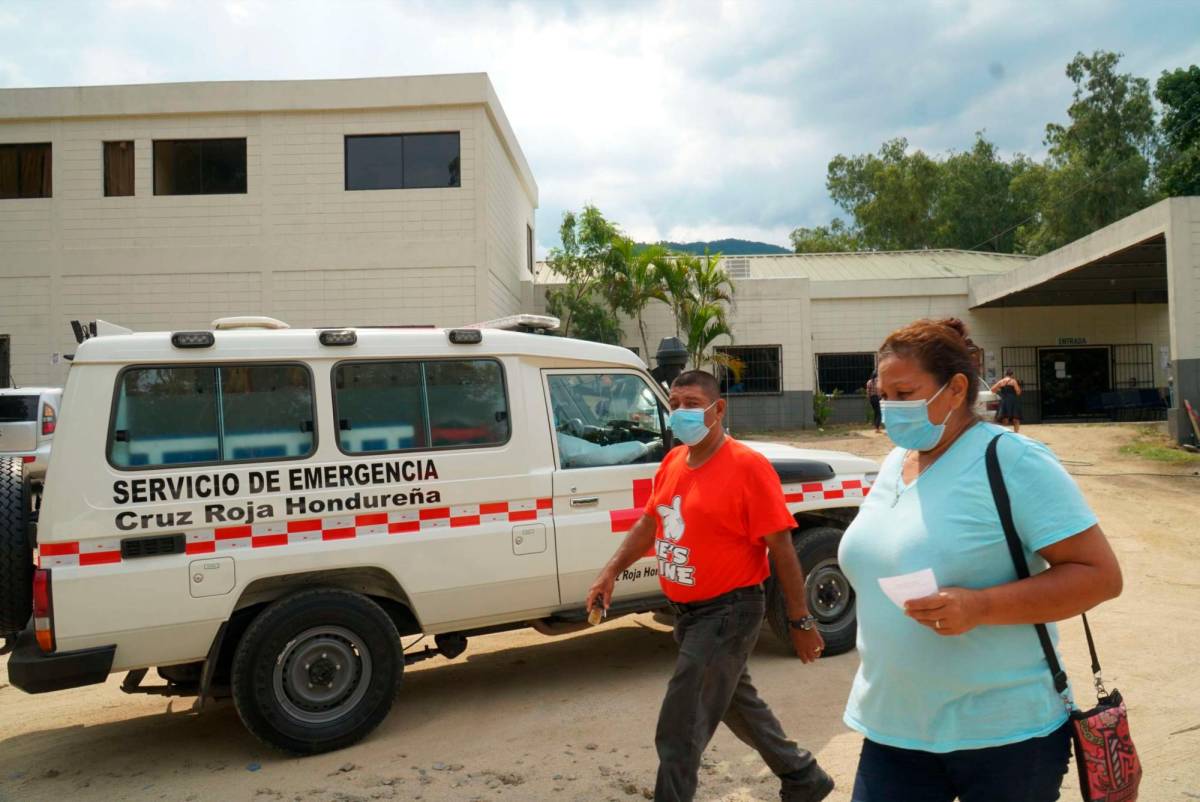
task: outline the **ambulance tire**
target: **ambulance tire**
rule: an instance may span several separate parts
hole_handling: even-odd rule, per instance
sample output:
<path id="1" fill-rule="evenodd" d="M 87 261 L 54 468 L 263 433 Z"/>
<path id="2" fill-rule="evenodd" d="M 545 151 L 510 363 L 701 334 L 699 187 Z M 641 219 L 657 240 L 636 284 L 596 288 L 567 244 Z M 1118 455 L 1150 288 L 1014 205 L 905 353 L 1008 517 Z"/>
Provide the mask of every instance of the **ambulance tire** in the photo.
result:
<path id="1" fill-rule="evenodd" d="M 338 750 L 362 739 L 387 717 L 402 679 L 404 663 L 399 634 L 390 616 L 375 602 L 360 594 L 336 588 L 321 588 L 299 592 L 274 602 L 255 618 L 237 644 L 232 666 L 232 691 L 237 713 L 248 730 L 266 744 L 297 756 Z"/>
<path id="2" fill-rule="evenodd" d="M 842 530 L 833 527 L 822 526 L 793 531 L 792 539 L 806 577 L 807 602 L 811 614 L 818 618 L 818 628 L 825 642 L 823 657 L 835 656 L 850 651 L 855 647 L 857 630 L 855 600 L 852 588 L 837 563 L 837 556 Z M 788 651 L 792 651 L 784 593 L 772 576 L 767 582 L 767 620 L 772 631 Z"/>
<path id="3" fill-rule="evenodd" d="M 22 459 L 2 457 L 0 461 L 0 636 L 24 630 L 32 613 L 32 581 L 34 569 L 32 551 L 27 532 L 28 491 L 23 474 Z"/>

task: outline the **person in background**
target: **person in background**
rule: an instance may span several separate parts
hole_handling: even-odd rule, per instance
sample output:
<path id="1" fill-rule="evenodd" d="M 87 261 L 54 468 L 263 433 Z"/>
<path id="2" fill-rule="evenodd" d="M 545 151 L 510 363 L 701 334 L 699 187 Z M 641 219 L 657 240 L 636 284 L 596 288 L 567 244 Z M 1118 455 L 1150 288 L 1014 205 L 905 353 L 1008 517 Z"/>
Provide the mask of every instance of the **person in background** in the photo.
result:
<path id="1" fill-rule="evenodd" d="M 881 432 L 882 417 L 880 403 L 880 394 L 878 376 L 878 372 L 875 371 L 864 387 L 873 413 L 873 424 L 876 435 Z"/>
<path id="2" fill-rule="evenodd" d="M 990 388 L 991 392 L 999 395 L 999 407 L 996 418 L 997 423 L 1013 425 L 1013 432 L 1019 432 L 1021 417 L 1020 405 L 1021 385 L 1014 375 L 1014 371 L 1010 368 L 1005 371 L 1005 375 Z"/>
<path id="3" fill-rule="evenodd" d="M 790 534 L 795 522 L 786 505 L 778 476 L 765 457 L 726 435 L 722 425 L 726 407 L 714 375 L 693 369 L 675 378 L 670 391 L 670 428 L 680 445 L 665 457 L 654 479 L 653 492 L 639 520 L 588 591 L 588 612 L 598 605 L 608 609 L 617 575 L 652 548 L 657 555 L 660 584 L 676 613 L 675 636 L 680 652 L 661 707 L 655 738 L 660 763 L 654 797 L 659 802 L 689 802 L 695 795 L 701 756 L 722 720 L 744 743 L 756 749 L 781 781 L 780 797 L 786 802 L 817 802 L 832 793 L 834 782 L 808 753 L 786 737 L 778 720 L 758 695 L 747 671 L 747 661 L 758 637 L 766 610 L 762 583 L 770 574 L 768 552 L 786 599 L 792 647 L 805 664 L 818 659 L 825 645 L 806 604 L 804 577 Z"/>
<path id="4" fill-rule="evenodd" d="M 1057 693 L 1034 626 L 1044 622 L 1057 643 L 1056 621 L 1075 616 L 1121 593 L 1122 579 L 1119 564 L 1080 490 L 1048 447 L 977 418 L 972 409 L 979 388 L 964 324 L 952 319 L 919 321 L 892 333 L 881 346 L 878 367 L 884 425 L 897 447 L 885 458 L 871 491 L 841 540 L 838 562 L 856 591 L 859 666 L 844 714 L 847 725 L 865 736 L 851 799 L 857 802 L 1049 802 L 1057 799 L 1070 754 L 1067 697 Z M 984 465 L 986 448 L 1000 434 L 997 450 L 1017 529 L 1033 576 L 1018 580 Z M 879 580 L 931 569 L 938 591 L 897 605 L 884 593 Z"/>

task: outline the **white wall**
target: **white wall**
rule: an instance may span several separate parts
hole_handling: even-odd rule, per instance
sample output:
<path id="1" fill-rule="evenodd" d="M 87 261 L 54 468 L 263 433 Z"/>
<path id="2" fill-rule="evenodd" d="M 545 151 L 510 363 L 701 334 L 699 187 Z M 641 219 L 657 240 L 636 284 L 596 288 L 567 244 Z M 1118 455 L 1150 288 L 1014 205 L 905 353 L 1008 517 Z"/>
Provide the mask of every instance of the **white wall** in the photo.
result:
<path id="1" fill-rule="evenodd" d="M 1002 370 L 1002 348 L 1016 346 L 1056 346 L 1060 337 L 1085 338 L 1089 345 L 1153 344 L 1156 386 L 1165 386 L 1166 378 L 1159 356 L 1160 346 L 1171 344 L 1166 304 L 998 308 L 968 310 L 966 294 L 876 298 L 813 298 L 813 354 L 876 351 L 890 332 L 920 318 L 958 317 L 965 322 L 975 343 L 985 350 L 985 367 L 993 365 L 998 372 Z"/>
<path id="2" fill-rule="evenodd" d="M 63 382 L 67 363 L 51 364 L 51 355 L 75 349 L 67 321 L 103 319 L 142 330 L 207 326 L 216 316 L 268 313 L 296 325 L 335 325 L 348 323 L 459 324 L 516 312 L 525 260 L 525 226 L 532 223 L 537 189 L 517 173 L 524 158 L 507 150 L 483 104 L 408 108 L 24 120 L 0 120 L 0 142 L 49 141 L 53 144 L 53 198 L 0 200 L 0 333 L 12 337 L 12 370 L 19 384 Z M 344 188 L 344 137 L 349 134 L 460 131 L 461 187 L 347 192 Z M 245 137 L 247 141 L 247 194 L 214 196 L 154 196 L 151 142 L 155 139 Z M 135 141 L 135 196 L 103 197 L 102 141 Z"/>

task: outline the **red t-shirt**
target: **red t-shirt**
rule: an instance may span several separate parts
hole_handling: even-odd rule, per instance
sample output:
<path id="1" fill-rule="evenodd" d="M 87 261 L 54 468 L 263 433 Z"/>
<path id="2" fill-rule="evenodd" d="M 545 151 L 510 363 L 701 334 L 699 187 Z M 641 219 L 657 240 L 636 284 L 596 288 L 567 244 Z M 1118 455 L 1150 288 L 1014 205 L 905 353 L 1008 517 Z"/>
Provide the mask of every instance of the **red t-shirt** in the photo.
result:
<path id="1" fill-rule="evenodd" d="M 770 573 L 764 536 L 794 528 L 796 522 L 786 506 L 780 479 L 765 457 L 728 436 L 715 455 L 696 470 L 687 466 L 687 446 L 676 447 L 665 457 L 655 477 L 652 494 L 643 512 L 658 519 L 655 548 L 661 587 L 670 600 L 683 603 L 709 599 L 735 589 L 764 581 Z"/>

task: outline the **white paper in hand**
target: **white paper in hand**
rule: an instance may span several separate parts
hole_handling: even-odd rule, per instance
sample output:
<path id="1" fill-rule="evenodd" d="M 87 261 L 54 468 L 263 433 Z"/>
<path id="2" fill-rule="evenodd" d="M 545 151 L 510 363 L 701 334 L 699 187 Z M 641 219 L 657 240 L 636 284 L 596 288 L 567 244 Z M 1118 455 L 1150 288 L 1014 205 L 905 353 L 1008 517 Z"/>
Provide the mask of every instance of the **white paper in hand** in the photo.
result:
<path id="1" fill-rule="evenodd" d="M 935 594 L 939 589 L 932 569 L 927 568 L 912 573 L 879 579 L 879 585 L 886 595 L 902 610 L 906 601 Z"/>

